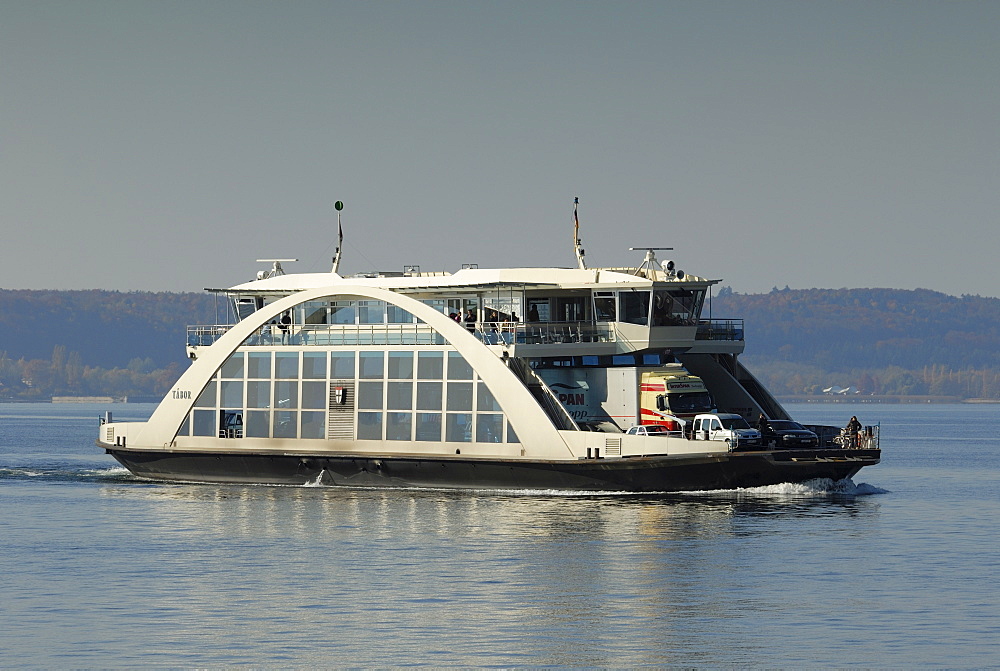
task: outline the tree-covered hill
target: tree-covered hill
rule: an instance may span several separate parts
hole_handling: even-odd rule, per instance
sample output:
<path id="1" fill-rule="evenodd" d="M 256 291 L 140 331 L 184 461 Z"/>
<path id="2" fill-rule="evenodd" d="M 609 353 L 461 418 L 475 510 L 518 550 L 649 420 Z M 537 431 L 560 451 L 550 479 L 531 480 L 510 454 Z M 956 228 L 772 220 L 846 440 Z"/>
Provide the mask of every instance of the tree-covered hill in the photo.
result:
<path id="1" fill-rule="evenodd" d="M 48 290 L 0 290 L 0 350 L 17 359 L 49 359 L 58 344 L 79 353 L 86 364 L 108 368 L 127 365 L 133 358 L 149 358 L 158 367 L 185 360 L 186 325 L 215 323 L 216 302 L 212 295 L 200 293 L 126 292 L 95 290 L 64 291 Z"/>
<path id="2" fill-rule="evenodd" d="M 809 393 L 817 386 L 850 385 L 872 393 L 945 394 L 963 396 L 996 395 L 982 386 L 1000 370 L 1000 299 L 967 295 L 956 297 L 928 290 L 864 289 L 840 289 L 774 290 L 766 294 L 739 294 L 725 288 L 712 301 L 713 317 L 744 317 L 748 345 L 744 358 L 779 393 Z"/>
<path id="3" fill-rule="evenodd" d="M 927 290 L 847 289 L 774 290 L 765 294 L 738 294 L 724 287 L 710 303 L 713 318 L 744 318 L 748 346 L 742 359 L 775 394 L 812 394 L 834 384 L 880 394 L 917 394 L 1000 398 L 1000 299 L 975 296 L 955 297 Z M 165 394 L 185 366 L 185 326 L 225 322 L 224 301 L 209 294 L 99 291 L 0 290 L 0 398 L 42 398 L 53 395 Z"/>
<path id="4" fill-rule="evenodd" d="M 57 395 L 77 396 L 152 397 L 162 396 L 174 383 L 186 365 L 186 325 L 216 323 L 217 302 L 211 295 L 191 293 L 158 293 L 101 291 L 0 290 L 0 400 L 45 400 Z"/>

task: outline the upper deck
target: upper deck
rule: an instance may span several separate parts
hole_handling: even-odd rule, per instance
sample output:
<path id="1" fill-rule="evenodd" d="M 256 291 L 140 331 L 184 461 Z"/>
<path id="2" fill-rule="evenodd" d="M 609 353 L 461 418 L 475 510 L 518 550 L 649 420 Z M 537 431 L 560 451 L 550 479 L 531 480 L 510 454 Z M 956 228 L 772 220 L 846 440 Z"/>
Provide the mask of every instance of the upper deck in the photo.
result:
<path id="1" fill-rule="evenodd" d="M 650 350 L 664 350 L 739 354 L 744 348 L 742 319 L 702 319 L 706 295 L 717 281 L 651 267 L 630 268 L 571 269 L 559 268 L 463 269 L 454 273 L 421 273 L 415 267 L 399 273 L 365 273 L 345 278 L 335 273 L 288 274 L 263 272 L 261 278 L 224 290 L 215 290 L 230 296 L 236 321 L 248 318 L 265 304 L 302 291 L 329 288 L 329 300 L 303 302 L 281 318 L 285 323 L 262 324 L 246 344 L 302 346 L 319 345 L 347 345 L 436 344 L 439 338 L 434 330 L 388 302 L 350 299 L 350 286 L 377 287 L 421 302 L 461 323 L 484 344 L 523 358 L 625 354 Z M 189 352 L 214 342 L 230 325 L 190 326 L 188 333 Z"/>

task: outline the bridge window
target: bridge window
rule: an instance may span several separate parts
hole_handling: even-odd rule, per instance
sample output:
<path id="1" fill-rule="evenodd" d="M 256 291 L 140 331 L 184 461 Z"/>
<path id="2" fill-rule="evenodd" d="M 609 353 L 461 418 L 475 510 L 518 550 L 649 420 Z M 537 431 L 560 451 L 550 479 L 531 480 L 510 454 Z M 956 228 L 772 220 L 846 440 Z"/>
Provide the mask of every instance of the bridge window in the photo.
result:
<path id="1" fill-rule="evenodd" d="M 595 320 L 601 322 L 611 322 L 616 321 L 616 315 L 615 296 L 614 292 L 595 292 L 594 297 Z"/>
<path id="2" fill-rule="evenodd" d="M 645 325 L 649 323 L 649 315 L 650 291 L 621 291 L 619 295 L 620 321 L 634 324 Z"/>

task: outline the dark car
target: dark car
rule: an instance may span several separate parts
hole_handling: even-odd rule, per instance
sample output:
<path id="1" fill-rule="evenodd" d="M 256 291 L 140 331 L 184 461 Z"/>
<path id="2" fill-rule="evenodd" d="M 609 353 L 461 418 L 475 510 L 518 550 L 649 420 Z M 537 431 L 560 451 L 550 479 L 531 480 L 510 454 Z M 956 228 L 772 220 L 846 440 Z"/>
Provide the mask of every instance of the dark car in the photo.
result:
<path id="1" fill-rule="evenodd" d="M 788 420 L 768 420 L 768 427 L 762 427 L 762 438 L 766 445 L 772 445 L 777 448 L 815 447 L 819 445 L 819 440 L 817 435 L 796 422 Z"/>

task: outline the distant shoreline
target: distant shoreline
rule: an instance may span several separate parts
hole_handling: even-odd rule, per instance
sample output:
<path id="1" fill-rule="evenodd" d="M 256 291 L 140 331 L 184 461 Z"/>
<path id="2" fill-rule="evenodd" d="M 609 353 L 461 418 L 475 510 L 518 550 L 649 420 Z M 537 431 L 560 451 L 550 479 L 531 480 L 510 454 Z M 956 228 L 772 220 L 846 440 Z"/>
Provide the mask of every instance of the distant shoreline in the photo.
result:
<path id="1" fill-rule="evenodd" d="M 818 403 L 841 404 L 1000 404 L 1000 399 L 984 398 L 970 398 L 966 399 L 954 396 L 941 396 L 919 395 L 908 396 L 892 395 L 803 395 L 795 396 L 781 395 L 776 397 L 780 403 Z"/>

